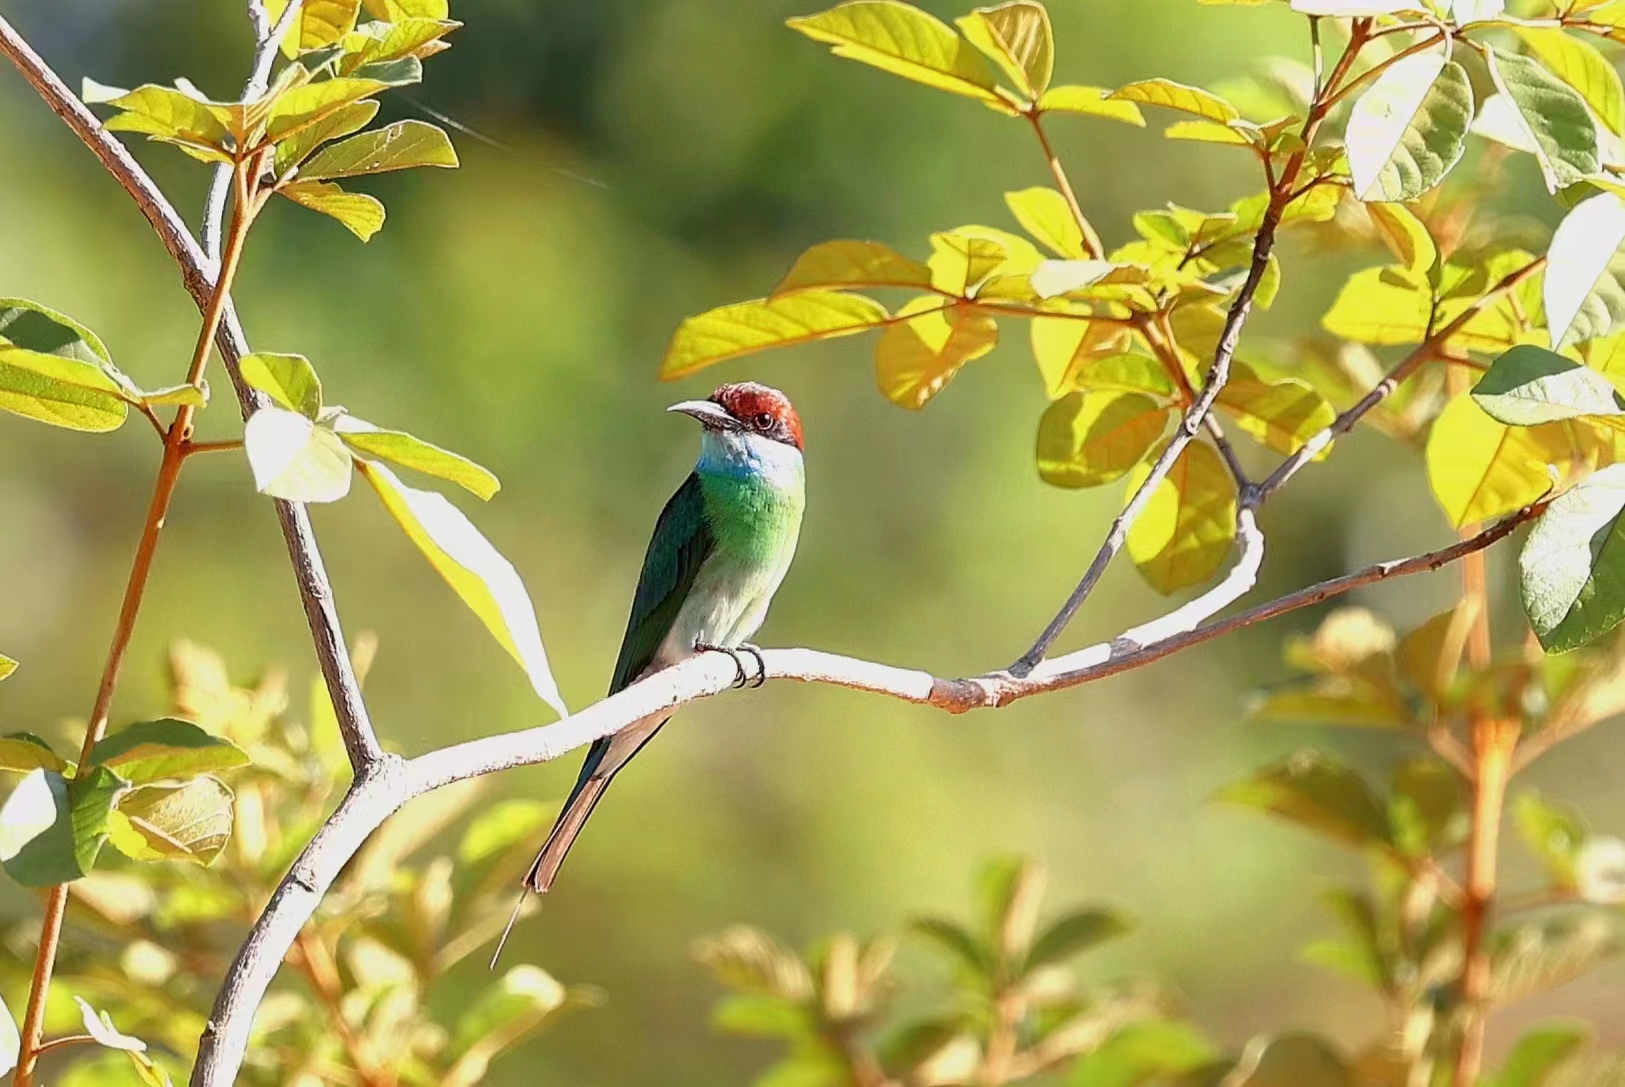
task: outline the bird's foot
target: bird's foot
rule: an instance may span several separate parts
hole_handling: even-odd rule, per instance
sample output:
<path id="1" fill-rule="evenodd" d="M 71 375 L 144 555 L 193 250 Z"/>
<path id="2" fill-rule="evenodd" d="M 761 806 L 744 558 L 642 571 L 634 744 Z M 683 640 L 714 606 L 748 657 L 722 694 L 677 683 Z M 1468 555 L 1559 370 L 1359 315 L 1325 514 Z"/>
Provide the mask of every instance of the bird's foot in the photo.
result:
<path id="1" fill-rule="evenodd" d="M 749 685 L 754 688 L 759 688 L 766 683 L 766 664 L 760 647 L 752 643 L 742 641 L 738 649 L 754 657 L 757 665 L 757 674 L 755 678 Z"/>
<path id="2" fill-rule="evenodd" d="M 739 651 L 735 648 L 714 644 L 696 642 L 694 647 L 697 652 L 716 652 L 726 654 L 734 663 L 736 670 L 736 675 L 730 686 L 737 689 L 745 688 L 748 679 L 747 672 L 742 658 Z"/>

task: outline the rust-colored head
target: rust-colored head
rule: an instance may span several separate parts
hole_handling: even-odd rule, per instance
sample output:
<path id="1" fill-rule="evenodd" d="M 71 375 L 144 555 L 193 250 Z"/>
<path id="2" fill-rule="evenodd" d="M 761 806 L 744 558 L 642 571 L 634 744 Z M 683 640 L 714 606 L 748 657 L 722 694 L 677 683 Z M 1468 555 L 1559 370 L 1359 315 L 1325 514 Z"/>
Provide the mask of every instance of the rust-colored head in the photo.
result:
<path id="1" fill-rule="evenodd" d="M 803 432 L 798 415 L 786 396 L 776 389 L 753 381 L 722 385 L 705 401 L 688 401 L 674 405 L 669 409 L 691 415 L 710 429 L 726 429 L 759 436 L 804 450 Z"/>

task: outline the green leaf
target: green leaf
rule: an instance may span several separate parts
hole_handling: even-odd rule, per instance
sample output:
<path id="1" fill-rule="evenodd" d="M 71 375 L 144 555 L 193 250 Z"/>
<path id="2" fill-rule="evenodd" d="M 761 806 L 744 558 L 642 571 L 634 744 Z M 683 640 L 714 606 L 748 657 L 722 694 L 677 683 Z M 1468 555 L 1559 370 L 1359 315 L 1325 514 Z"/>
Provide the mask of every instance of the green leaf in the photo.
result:
<path id="1" fill-rule="evenodd" d="M 838 240 L 816 245 L 804 252 L 773 290 L 772 297 L 776 298 L 793 292 L 814 289 L 896 287 L 930 288 L 931 272 L 925 264 L 906 257 L 881 242 Z"/>
<path id="2" fill-rule="evenodd" d="M 773 347 L 786 346 L 858 333 L 881 324 L 889 315 L 882 305 L 864 296 L 833 291 L 811 290 L 776 298 L 754 300 L 720 307 L 684 320 L 676 330 L 661 362 L 660 378 L 668 380 L 686 376 L 712 364 Z"/>
<path id="3" fill-rule="evenodd" d="M 387 84 L 378 80 L 348 77 L 340 77 L 295 87 L 277 97 L 267 122 L 267 138 L 272 142 L 279 142 L 321 123 L 359 100 L 370 97 L 387 88 Z"/>
<path id="4" fill-rule="evenodd" d="M 140 398 L 144 404 L 152 407 L 163 406 L 185 406 L 200 410 L 207 406 L 209 397 L 207 382 L 196 385 L 186 384 L 165 387 L 155 390 L 143 392 Z"/>
<path id="5" fill-rule="evenodd" d="M 1128 83 L 1110 94 L 1109 99 L 1161 107 L 1190 114 L 1223 124 L 1240 118 L 1240 113 L 1233 105 L 1221 97 L 1206 90 L 1159 77 Z"/>
<path id="6" fill-rule="evenodd" d="M 212 735 L 190 721 L 174 719 L 160 719 L 131 725 L 101 740 L 92 749 L 86 766 L 106 766 L 130 784 L 142 784 L 169 778 L 185 778 L 200 774 L 236 768 L 250 764 L 248 755 L 226 739 Z"/>
<path id="7" fill-rule="evenodd" d="M 1588 837 L 1585 825 L 1578 813 L 1570 806 L 1548 799 L 1535 791 L 1525 791 L 1512 804 L 1513 819 L 1520 836 L 1558 889 L 1567 890 L 1577 886 L 1577 866 L 1579 855 Z"/>
<path id="8" fill-rule="evenodd" d="M 901 407 L 918 411 L 946 385 L 964 364 L 988 354 L 997 344 L 998 328 L 995 320 L 982 310 L 930 296 L 918 299 L 899 309 L 898 315 L 909 319 L 885 327 L 877 341 L 875 351 L 876 381 L 882 393 Z"/>
<path id="9" fill-rule="evenodd" d="M 28 350 L 0 339 L 0 410 L 68 429 L 93 433 L 109 432 L 121 426 L 129 413 L 125 390 L 98 365 L 71 358 Z"/>
<path id="10" fill-rule="evenodd" d="M 565 1005 L 569 997 L 568 990 L 544 970 L 529 964 L 512 968 L 493 985 L 485 989 L 458 1019 L 451 1042 L 451 1051 L 459 1055 L 464 1054 L 486 1039 L 513 1031 L 528 1024 L 525 1034 Z"/>
<path id="11" fill-rule="evenodd" d="M 1112 910 L 1093 908 L 1079 910 L 1063 916 L 1052 923 L 1037 936 L 1028 954 L 1023 970 L 1024 974 L 1044 964 L 1064 962 L 1100 943 L 1127 932 L 1131 926 L 1126 918 Z"/>
<path id="12" fill-rule="evenodd" d="M 1473 111 L 1472 89 L 1464 68 L 1439 53 L 1426 52 L 1407 57 L 1392 64 L 1358 100 L 1351 111 L 1346 134 L 1349 162 L 1356 196 L 1365 201 L 1396 201 L 1413 199 L 1438 185 L 1461 157 Z"/>
<path id="13" fill-rule="evenodd" d="M 1577 92 L 1597 117 L 1616 135 L 1625 135 L 1625 87 L 1611 62 L 1585 40 L 1554 28 L 1515 27 L 1518 37 L 1550 72 Z"/>
<path id="14" fill-rule="evenodd" d="M 272 497 L 307 503 L 336 501 L 348 494 L 351 483 L 353 457 L 334 431 L 315 422 L 303 415 L 275 407 L 265 407 L 255 412 L 245 425 L 243 441 L 258 492 Z"/>
<path id="15" fill-rule="evenodd" d="M 1414 759 L 1403 763 L 1395 770 L 1389 805 L 1389 816 L 1394 841 L 1403 852 L 1413 856 L 1424 856 L 1457 837 L 1465 821 L 1460 777 L 1452 768 L 1436 761 Z"/>
<path id="16" fill-rule="evenodd" d="M 296 181 L 282 186 L 276 190 L 279 194 L 299 205 L 333 218 L 365 243 L 382 227 L 385 217 L 385 209 L 381 202 L 369 195 L 347 192 L 337 184 L 318 181 Z"/>
<path id="17" fill-rule="evenodd" d="M 1383 241 L 1403 264 L 1413 278 L 1424 281 L 1437 262 L 1439 255 L 1437 247 L 1424 223 L 1403 204 L 1372 201 L 1363 204 Z"/>
<path id="18" fill-rule="evenodd" d="M 1064 197 L 1056 190 L 1040 186 L 1004 194 L 1006 204 L 1022 228 L 1037 241 L 1062 258 L 1079 259 L 1085 258 L 1084 235 Z"/>
<path id="19" fill-rule="evenodd" d="M 1139 465 L 1166 430 L 1171 409 L 1140 393 L 1103 390 L 1070 393 L 1050 405 L 1039 422 L 1036 455 L 1040 477 L 1054 486 L 1077 488 L 1097 486 L 1118 479 Z"/>
<path id="20" fill-rule="evenodd" d="M 81 997 L 75 996 L 74 999 L 79 1008 L 86 1033 L 100 1045 L 109 1049 L 141 1053 L 148 1048 L 144 1041 L 122 1033 L 115 1028 L 109 1015 L 104 1011 L 98 1012 Z"/>
<path id="21" fill-rule="evenodd" d="M 713 1010 L 711 1018 L 712 1025 L 719 1030 L 737 1035 L 794 1040 L 809 1036 L 813 1030 L 811 1019 L 803 1008 L 777 997 L 754 994 L 730 994 L 719 1001 Z"/>
<path id="22" fill-rule="evenodd" d="M 1346 282 L 1332 306 L 1322 319 L 1322 326 L 1333 335 L 1359 343 L 1378 345 L 1415 344 L 1426 337 L 1432 312 L 1432 292 L 1425 278 L 1400 268 L 1369 268 L 1356 273 Z"/>
<path id="23" fill-rule="evenodd" d="M 25 776 L 0 809 L 0 864 L 13 879 L 25 886 L 42 887 L 71 882 L 89 873 L 107 837 L 108 814 L 119 792 L 126 786 L 114 773 L 97 766 L 70 782 L 54 770 L 36 769 Z"/>
<path id="24" fill-rule="evenodd" d="M 15 672 L 18 666 L 18 662 L 0 653 L 0 680 L 3 680 Z"/>
<path id="25" fill-rule="evenodd" d="M 29 732 L 16 732 L 0 737 L 0 771 L 24 773 L 41 768 L 63 773 L 68 764 L 58 756 L 45 740 Z"/>
<path id="26" fill-rule="evenodd" d="M 1143 115 L 1133 102 L 1111 97 L 1110 89 L 1092 86 L 1067 85 L 1049 88 L 1040 99 L 1038 108 L 1042 112 L 1064 112 L 1110 119 L 1140 127 L 1145 126 Z"/>
<path id="27" fill-rule="evenodd" d="M 1220 791 L 1218 800 L 1263 810 L 1344 843 L 1362 847 L 1385 847 L 1390 844 L 1388 819 L 1371 789 L 1354 770 L 1319 752 L 1305 751 Z"/>
<path id="28" fill-rule="evenodd" d="M 1549 191 L 1555 192 L 1600 171 L 1596 128 L 1586 104 L 1580 95 L 1531 58 L 1491 48 L 1485 54 L 1493 83 L 1514 107 L 1515 118 L 1523 129 L 1523 137 L 1533 149 Z"/>
<path id="29" fill-rule="evenodd" d="M 1495 1075 L 1487 1079 L 1486 1087 L 1547 1087 L 1568 1063 L 1591 1043 L 1592 1033 L 1589 1028 L 1574 1026 L 1551 1026 L 1534 1029 L 1520 1038 Z"/>
<path id="30" fill-rule="evenodd" d="M 326 179 L 351 177 L 424 166 L 456 167 L 460 162 L 446 132 L 435 126 L 418 120 L 405 120 L 328 145 L 314 155 L 299 169 L 298 176 L 303 179 Z"/>
<path id="31" fill-rule="evenodd" d="M 314 422 L 320 415 L 323 399 L 321 382 L 308 360 L 303 355 L 257 353 L 242 357 L 240 364 L 242 379 L 252 387 L 266 394 L 285 409 L 305 416 Z"/>
<path id="32" fill-rule="evenodd" d="M 1519 556 L 1520 587 L 1525 610 L 1541 644 L 1548 653 L 1564 652 L 1587 644 L 1616 626 L 1625 616 L 1625 532 L 1619 521 L 1625 509 L 1625 465 L 1615 465 L 1598 471 L 1553 500 L 1532 529 Z"/>
<path id="33" fill-rule="evenodd" d="M 1039 98 L 1047 88 L 1053 71 L 1053 36 L 1048 13 L 1043 4 L 1027 0 L 1010 0 L 997 6 L 979 8 L 955 21 L 967 40 L 1002 69 L 1022 94 L 1029 99 Z"/>
<path id="34" fill-rule="evenodd" d="M 348 105 L 330 114 L 317 123 L 301 130 L 276 145 L 274 169 L 277 176 L 281 177 L 291 168 L 300 164 L 324 143 L 352 134 L 364 128 L 378 113 L 380 105 L 376 100 L 363 100 Z"/>
<path id="35" fill-rule="evenodd" d="M 104 102 L 122 111 L 103 123 L 108 131 L 128 131 L 223 152 L 231 146 L 232 136 L 225 121 L 224 108 L 204 101 L 175 88 L 148 84 Z"/>
<path id="36" fill-rule="evenodd" d="M 1587 416 L 1625 416 L 1625 402 L 1602 374 L 1565 357 L 1532 345 L 1519 345 L 1497 358 L 1472 391 L 1472 398 L 1489 416 L 1508 425 L 1529 426 Z"/>
<path id="37" fill-rule="evenodd" d="M 1567 214 L 1552 236 L 1542 294 L 1554 348 L 1603 337 L 1616 327 L 1625 327 L 1625 239 L 1625 201 L 1611 192 L 1602 192 L 1582 202 Z"/>
<path id="38" fill-rule="evenodd" d="M 995 91 L 994 70 L 974 47 L 945 24 L 925 12 L 897 0 L 851 0 L 819 14 L 788 19 L 785 24 L 816 41 L 831 44 L 834 55 L 852 59 L 926 85 L 976 99 L 1003 112 L 1015 112 Z"/>
<path id="39" fill-rule="evenodd" d="M 1533 427 L 1507 426 L 1490 417 L 1468 396 L 1459 396 L 1449 402 L 1432 424 L 1425 453 L 1430 486 L 1451 522 L 1458 528 L 1518 510 L 1544 495 L 1553 486 L 1549 467 L 1565 470 L 1575 461 L 1570 423 L 1551 423 Z"/>
<path id="40" fill-rule="evenodd" d="M 537 695 L 563 717 L 569 715 L 549 668 L 530 598 L 517 572 L 457 508 L 439 494 L 409 488 L 377 461 L 359 460 L 359 467 L 394 519 L 445 580 L 526 673 Z"/>
<path id="41" fill-rule="evenodd" d="M 1223 564 L 1236 534 L 1237 484 L 1215 450 L 1207 444 L 1193 441 L 1184 448 L 1168 475 L 1159 484 L 1127 535 L 1127 550 L 1143 577 L 1155 590 L 1166 595 L 1211 578 Z M 1149 474 L 1149 464 L 1141 463 L 1130 475 L 1124 501 L 1135 493 Z M 1153 462 L 1161 450 L 1147 458 Z"/>
<path id="42" fill-rule="evenodd" d="M 483 500 L 489 500 L 500 488 L 500 482 L 491 472 L 471 460 L 400 431 L 381 429 L 353 416 L 343 415 L 335 419 L 334 428 L 341 441 L 355 453 L 375 456 L 459 485 Z"/>
<path id="43" fill-rule="evenodd" d="M 939 918 L 920 918 L 910 922 L 909 928 L 949 952 L 974 974 L 987 976 L 993 969 L 993 953 L 962 927 L 951 921 Z"/>
<path id="44" fill-rule="evenodd" d="M 97 365 L 111 365 L 111 354 L 99 337 L 86 327 L 60 313 L 28 300 L 17 298 L 0 298 L 0 337 L 16 346 L 32 351 L 59 356 Z"/>
<path id="45" fill-rule="evenodd" d="M 1181 1077 L 1219 1059 L 1219 1051 L 1193 1027 L 1182 1022 L 1169 1020 L 1150 1020 L 1130 1023 L 1114 1032 L 1097 1048 L 1080 1055 L 1066 1080 L 1067 1087 L 1144 1087 L 1163 1082 L 1183 1082 Z"/>
<path id="46" fill-rule="evenodd" d="M 1287 454 L 1294 453 L 1311 437 L 1328 427 L 1336 417 L 1335 409 L 1307 382 L 1291 376 L 1266 382 L 1244 363 L 1234 362 L 1229 380 L 1219 394 L 1216 404 L 1234 419 L 1242 431 L 1270 449 Z"/>
<path id="47" fill-rule="evenodd" d="M 354 30 L 362 0 L 305 0 L 280 45 L 285 55 L 292 58 L 303 51 L 321 48 L 338 41 Z M 266 17 L 273 27 L 277 24 L 288 4 L 288 0 L 265 0 Z"/>
<path id="48" fill-rule="evenodd" d="M 549 823 L 552 815 L 548 806 L 534 800 L 511 798 L 487 806 L 476 814 L 465 829 L 457 847 L 457 861 L 463 865 L 478 864 L 531 837 Z"/>
<path id="49" fill-rule="evenodd" d="M 233 826 L 234 800 L 231 790 L 213 775 L 200 775 L 183 782 L 142 785 L 121 794 L 109 820 L 110 839 L 117 850 L 136 860 L 184 860 L 207 867 L 221 854 L 229 843 Z"/>

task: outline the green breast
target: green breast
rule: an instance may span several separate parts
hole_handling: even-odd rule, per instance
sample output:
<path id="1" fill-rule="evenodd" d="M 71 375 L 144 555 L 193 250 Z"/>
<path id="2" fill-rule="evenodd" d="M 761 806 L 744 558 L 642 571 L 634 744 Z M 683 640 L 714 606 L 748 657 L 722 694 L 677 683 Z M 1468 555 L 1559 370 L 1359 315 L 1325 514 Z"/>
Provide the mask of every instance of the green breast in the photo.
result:
<path id="1" fill-rule="evenodd" d="M 804 484 L 799 469 L 791 479 L 774 479 L 762 474 L 700 473 L 707 522 L 721 557 L 755 566 L 774 567 L 787 562 L 794 549 L 804 508 Z"/>

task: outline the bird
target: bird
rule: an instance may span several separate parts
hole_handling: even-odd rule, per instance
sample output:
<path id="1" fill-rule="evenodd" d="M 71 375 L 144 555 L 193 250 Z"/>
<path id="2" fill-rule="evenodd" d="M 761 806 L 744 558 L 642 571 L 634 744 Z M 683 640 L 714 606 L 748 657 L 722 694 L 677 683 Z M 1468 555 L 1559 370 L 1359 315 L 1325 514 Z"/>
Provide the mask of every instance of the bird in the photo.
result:
<path id="1" fill-rule="evenodd" d="M 700 454 L 693 470 L 662 509 L 648 546 L 608 693 L 612 695 L 644 677 L 703 652 L 722 652 L 734 657 L 736 688 L 746 685 L 747 671 L 742 654 L 755 656 L 756 686 L 765 681 L 765 666 L 758 648 L 747 640 L 762 626 L 771 601 L 789 570 L 797 545 L 805 505 L 804 440 L 800 418 L 785 393 L 761 383 L 744 382 L 721 385 L 709 398 L 672 404 L 667 410 L 693 417 L 701 426 Z M 492 958 L 493 968 L 527 895 L 548 893 L 579 833 L 613 779 L 668 721 L 673 711 L 661 710 L 593 743 L 559 816 L 524 879 L 518 902 Z"/>

